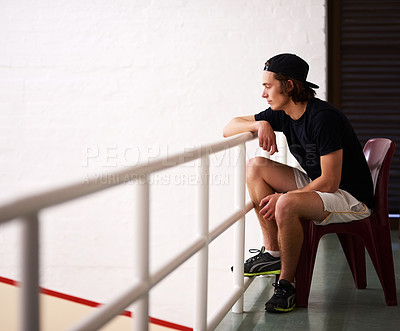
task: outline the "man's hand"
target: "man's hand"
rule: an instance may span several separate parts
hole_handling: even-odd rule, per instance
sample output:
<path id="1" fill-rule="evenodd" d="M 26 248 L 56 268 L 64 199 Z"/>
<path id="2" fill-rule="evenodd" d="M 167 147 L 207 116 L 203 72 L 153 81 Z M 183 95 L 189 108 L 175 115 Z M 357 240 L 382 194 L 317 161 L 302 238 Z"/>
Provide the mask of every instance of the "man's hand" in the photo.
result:
<path id="1" fill-rule="evenodd" d="M 257 121 L 258 127 L 258 133 L 259 145 L 262 149 L 268 151 L 272 156 L 275 152 L 279 152 L 276 144 L 276 135 L 274 131 L 269 123 L 265 121 L 259 121 L 258 123 Z"/>
<path id="2" fill-rule="evenodd" d="M 264 219 L 267 220 L 271 221 L 275 221 L 275 208 L 278 198 L 284 194 L 280 193 L 276 193 L 267 196 L 261 200 L 259 206 L 262 207 L 259 212 Z"/>
<path id="3" fill-rule="evenodd" d="M 223 137 L 230 137 L 230 136 L 245 132 L 249 132 L 258 133 L 259 145 L 262 149 L 268 151 L 272 155 L 278 151 L 276 143 L 276 136 L 270 124 L 266 121 L 256 121 L 254 115 L 248 115 L 250 116 L 235 117 L 224 127 L 223 132 Z"/>

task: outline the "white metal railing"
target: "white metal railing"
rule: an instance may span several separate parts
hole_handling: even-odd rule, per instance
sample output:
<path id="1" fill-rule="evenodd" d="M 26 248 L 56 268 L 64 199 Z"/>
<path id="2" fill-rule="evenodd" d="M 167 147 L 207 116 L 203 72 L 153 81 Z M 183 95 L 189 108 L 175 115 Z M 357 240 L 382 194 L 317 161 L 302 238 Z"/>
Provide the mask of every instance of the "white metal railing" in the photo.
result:
<path id="1" fill-rule="evenodd" d="M 245 173 L 246 151 L 245 143 L 256 137 L 251 133 L 245 133 L 228 139 L 175 155 L 167 159 L 161 159 L 110 174 L 114 180 L 100 183 L 94 179 L 84 183 L 75 184 L 13 201 L 0 206 L 0 223 L 20 218 L 23 222 L 22 297 L 22 330 L 39 331 L 39 214 L 41 210 L 131 181 L 137 180 L 138 198 L 136 205 L 135 226 L 136 282 L 126 291 L 110 303 L 102 306 L 86 319 L 71 329 L 73 330 L 97 330 L 134 302 L 134 330 L 148 330 L 149 314 L 149 291 L 184 262 L 196 254 L 196 298 L 194 330 L 212 330 L 216 327 L 232 306 L 235 313 L 243 313 L 243 294 L 253 279 L 243 277 L 244 243 L 244 216 L 254 207 L 251 202 L 245 203 Z M 197 238 L 179 254 L 153 273 L 149 273 L 149 208 L 150 200 L 148 176 L 153 173 L 198 159 L 198 174 L 202 179 L 197 190 Z M 213 316 L 207 318 L 208 260 L 208 245 L 232 225 L 235 225 L 234 242 L 234 292 Z M 235 147 L 237 164 L 235 170 L 235 212 L 213 230 L 209 231 L 209 155 Z"/>

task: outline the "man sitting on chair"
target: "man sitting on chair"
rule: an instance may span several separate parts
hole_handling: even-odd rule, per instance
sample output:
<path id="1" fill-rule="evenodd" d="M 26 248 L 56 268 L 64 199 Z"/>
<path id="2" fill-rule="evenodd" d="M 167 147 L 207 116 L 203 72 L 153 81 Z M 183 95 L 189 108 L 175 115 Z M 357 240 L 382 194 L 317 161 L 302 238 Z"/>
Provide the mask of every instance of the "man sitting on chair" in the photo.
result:
<path id="1" fill-rule="evenodd" d="M 281 131 L 286 137 L 290 150 L 305 172 L 262 157 L 251 158 L 247 165 L 247 186 L 263 233 L 264 245 L 257 255 L 247 260 L 244 266 L 245 276 L 280 274 L 279 282 L 275 286 L 274 294 L 265 305 L 267 312 L 290 312 L 295 306 L 295 295 L 294 278 L 303 241 L 303 230 L 300 219 L 313 221 L 322 226 L 331 223 L 349 222 L 368 217 L 373 206 L 373 185 L 369 169 L 360 143 L 349 121 L 344 114 L 328 103 L 315 97 L 314 89 L 319 87 L 307 81 L 309 66 L 304 60 L 293 54 L 279 54 L 266 61 L 262 77 L 263 92 L 261 97 L 265 98 L 270 107 L 259 114 L 233 118 L 225 127 L 222 134 L 226 137 L 245 132 L 258 133 L 259 146 L 272 154 L 278 152 L 274 131 Z"/>

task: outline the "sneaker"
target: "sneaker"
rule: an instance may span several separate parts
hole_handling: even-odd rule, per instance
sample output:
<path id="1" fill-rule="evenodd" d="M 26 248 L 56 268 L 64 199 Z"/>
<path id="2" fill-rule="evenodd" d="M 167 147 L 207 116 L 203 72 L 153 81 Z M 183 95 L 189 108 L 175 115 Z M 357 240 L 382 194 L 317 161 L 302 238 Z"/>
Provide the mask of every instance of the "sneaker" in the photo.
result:
<path id="1" fill-rule="evenodd" d="M 282 279 L 277 283 L 272 284 L 275 288 L 274 293 L 270 300 L 265 304 L 265 309 L 267 312 L 284 313 L 292 311 L 294 309 L 296 300 L 296 290 L 294 286 L 289 282 L 283 279 Z"/>
<path id="2" fill-rule="evenodd" d="M 249 252 L 252 253 L 258 253 L 258 254 L 246 260 L 244 264 L 244 276 L 249 277 L 263 275 L 267 275 L 280 274 L 281 268 L 281 262 L 279 256 L 278 258 L 274 257 L 268 253 L 265 253 L 265 247 L 263 246 L 261 250 L 255 249 L 250 249 Z M 232 272 L 234 267 L 231 267 Z"/>

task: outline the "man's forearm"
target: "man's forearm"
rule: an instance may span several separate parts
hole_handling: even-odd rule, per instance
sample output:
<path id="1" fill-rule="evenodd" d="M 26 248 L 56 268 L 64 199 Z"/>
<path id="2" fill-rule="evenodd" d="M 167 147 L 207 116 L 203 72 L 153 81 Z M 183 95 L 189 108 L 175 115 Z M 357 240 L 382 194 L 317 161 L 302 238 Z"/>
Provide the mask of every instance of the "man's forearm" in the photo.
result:
<path id="1" fill-rule="evenodd" d="M 296 191 L 299 192 L 307 192 L 316 191 L 327 192 L 331 193 L 336 192 L 339 188 L 341 180 L 342 168 L 343 150 L 341 149 L 325 155 L 320 157 L 321 171 L 321 176 L 317 178 L 307 185 Z"/>
<path id="2" fill-rule="evenodd" d="M 314 180 L 305 186 L 292 192 L 311 192 L 316 191 L 332 193 L 336 192 L 338 189 L 338 187 L 333 185 L 331 180 L 321 177 L 319 177 Z"/>
<path id="3" fill-rule="evenodd" d="M 235 118 L 234 118 L 224 127 L 223 132 L 223 136 L 225 137 L 229 137 L 240 133 L 249 132 L 257 132 L 259 127 L 257 121 L 249 119 L 241 118 L 242 117 L 237 117 Z"/>

